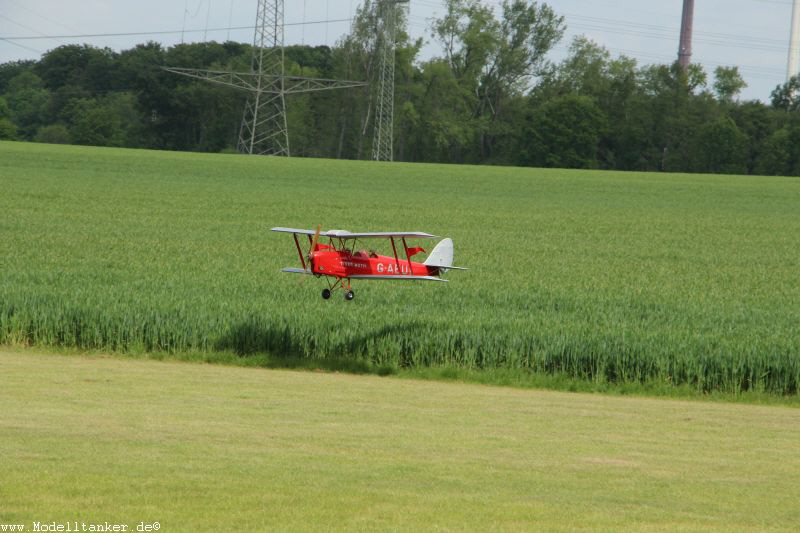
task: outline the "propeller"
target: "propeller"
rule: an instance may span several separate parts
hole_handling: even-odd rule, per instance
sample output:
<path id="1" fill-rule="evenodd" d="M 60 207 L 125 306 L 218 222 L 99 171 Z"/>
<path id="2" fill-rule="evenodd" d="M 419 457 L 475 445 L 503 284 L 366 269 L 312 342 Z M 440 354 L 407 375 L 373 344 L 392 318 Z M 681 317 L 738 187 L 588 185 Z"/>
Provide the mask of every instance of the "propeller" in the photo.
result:
<path id="1" fill-rule="evenodd" d="M 307 260 L 306 267 L 309 272 L 313 272 L 312 255 L 315 250 L 321 231 L 321 225 L 318 225 L 315 231 L 307 256 L 306 255 Z M 301 285 L 303 285 L 307 279 L 306 276 L 301 276 L 298 282 Z"/>
<path id="2" fill-rule="evenodd" d="M 312 255 L 315 250 L 318 243 L 319 238 L 321 231 L 321 225 L 317 225 L 311 244 L 307 258 L 308 260 L 309 269 L 313 271 L 312 260 Z"/>

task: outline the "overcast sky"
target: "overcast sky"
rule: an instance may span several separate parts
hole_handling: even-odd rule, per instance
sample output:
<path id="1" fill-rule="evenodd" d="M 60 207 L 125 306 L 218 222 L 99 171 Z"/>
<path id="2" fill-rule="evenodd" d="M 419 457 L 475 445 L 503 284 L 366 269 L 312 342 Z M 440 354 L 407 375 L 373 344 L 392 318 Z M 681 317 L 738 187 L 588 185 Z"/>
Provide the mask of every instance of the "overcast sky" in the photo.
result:
<path id="1" fill-rule="evenodd" d="M 87 42 L 96 46 L 122 50 L 148 40 L 156 40 L 166 45 L 207 40 L 252 42 L 257 0 L 0 0 L 0 63 L 20 59 L 36 59 L 44 52 L 63 44 Z M 749 86 L 742 94 L 742 98 L 766 100 L 774 87 L 785 81 L 792 6 L 791 0 L 696 0 L 693 53 L 693 62 L 704 64 L 710 75 L 717 65 L 738 65 Z M 672 62 L 677 54 L 682 0 L 552 0 L 547 3 L 567 19 L 567 36 L 552 54 L 553 61 L 562 59 L 573 36 L 583 34 L 609 49 L 614 56 L 624 54 L 635 58 L 642 64 Z M 332 44 L 348 30 L 350 19 L 361 0 L 285 0 L 285 44 Z M 442 0 L 410 0 L 409 34 L 430 41 L 430 20 L 442 11 Z M 147 35 L 87 37 L 75 38 L 66 36 L 76 35 L 122 33 L 167 32 Z M 429 42 L 423 50 L 421 60 L 438 54 L 438 47 Z M 502 0 L 484 0 L 487 4 L 498 5 Z M 15 37 L 38 37 L 34 39 L 12 39 Z"/>

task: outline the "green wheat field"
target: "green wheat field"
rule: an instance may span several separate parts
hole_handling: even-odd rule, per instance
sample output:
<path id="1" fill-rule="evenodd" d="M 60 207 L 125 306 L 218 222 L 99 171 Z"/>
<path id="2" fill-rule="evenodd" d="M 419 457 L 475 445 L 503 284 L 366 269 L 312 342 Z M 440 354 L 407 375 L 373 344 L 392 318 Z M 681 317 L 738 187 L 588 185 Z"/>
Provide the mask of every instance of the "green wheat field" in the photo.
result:
<path id="1" fill-rule="evenodd" d="M 262 354 L 299 360 L 345 361 L 386 372 L 410 368 L 502 369 L 600 383 L 657 383 L 736 394 L 744 390 L 796 396 L 800 371 L 800 180 L 787 178 L 650 174 L 246 157 L 1 142 L 0 147 L 0 344 L 134 353 L 229 353 L 246 360 Z M 457 264 L 470 270 L 450 273 L 448 285 L 405 282 L 354 282 L 355 301 L 321 300 L 322 281 L 279 273 L 279 268 L 299 264 L 291 237 L 267 231 L 273 226 L 311 228 L 319 224 L 325 229 L 423 231 L 454 238 Z"/>

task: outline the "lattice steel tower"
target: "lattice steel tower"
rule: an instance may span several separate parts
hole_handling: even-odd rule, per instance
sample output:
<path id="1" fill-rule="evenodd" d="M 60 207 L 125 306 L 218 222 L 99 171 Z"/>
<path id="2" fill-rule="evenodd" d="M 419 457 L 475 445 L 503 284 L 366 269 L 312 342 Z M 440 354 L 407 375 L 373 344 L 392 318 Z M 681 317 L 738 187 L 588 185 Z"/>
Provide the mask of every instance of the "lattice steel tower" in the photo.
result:
<path id="1" fill-rule="evenodd" d="M 380 65 L 378 77 L 378 94 L 376 108 L 372 158 L 381 161 L 393 161 L 393 133 L 395 48 L 396 40 L 397 20 L 401 4 L 408 4 L 409 0 L 377 0 L 376 7 L 379 11 L 378 23 L 379 27 L 378 43 L 380 58 Z"/>
<path id="2" fill-rule="evenodd" d="M 245 107 L 238 142 L 238 150 L 249 154 L 290 156 L 290 151 L 285 96 L 290 94 L 323 90 L 364 86 L 365 82 L 284 76 L 284 0 L 259 0 L 257 11 L 251 68 L 250 73 L 243 73 L 170 67 L 164 67 L 168 71 L 251 92 Z"/>
<path id="3" fill-rule="evenodd" d="M 244 110 L 238 143 L 239 151 L 251 154 L 290 155 L 285 99 L 284 64 L 283 0 L 261 0 L 258 4 L 251 67 L 251 73 L 259 74 L 256 79 L 256 89 L 248 100 Z"/>

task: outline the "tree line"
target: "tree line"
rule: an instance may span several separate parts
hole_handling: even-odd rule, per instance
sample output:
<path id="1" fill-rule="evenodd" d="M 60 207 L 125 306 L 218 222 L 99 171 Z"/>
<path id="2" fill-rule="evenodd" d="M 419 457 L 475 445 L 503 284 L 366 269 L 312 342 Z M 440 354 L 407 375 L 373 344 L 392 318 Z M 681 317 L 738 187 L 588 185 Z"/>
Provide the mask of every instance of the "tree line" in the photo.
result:
<path id="1" fill-rule="evenodd" d="M 737 99 L 745 84 L 736 66 L 716 68 L 712 80 L 700 65 L 641 65 L 625 55 L 614 57 L 603 47 L 582 37 L 574 39 L 564 60 L 555 64 L 547 57 L 564 36 L 565 22 L 547 4 L 526 0 L 506 0 L 497 12 L 480 0 L 446 0 L 444 15 L 431 23 L 431 36 L 442 52 L 434 58 L 420 59 L 421 42 L 399 32 L 396 43 L 395 96 L 395 160 L 410 161 L 654 171 L 800 175 L 800 81 L 796 78 L 775 88 L 769 104 Z M 65 45 L 45 53 L 38 61 L 19 61 L 0 64 L 0 139 L 212 152 L 235 150 L 246 93 L 165 72 L 162 66 L 249 71 L 252 46 L 235 42 L 182 44 L 166 48 L 152 41 L 121 52 L 85 45 Z M 364 0 L 350 30 L 335 46 L 290 46 L 285 49 L 286 75 L 370 81 L 364 88 L 287 96 L 287 111 L 292 155 L 357 159 L 370 157 L 380 51 L 375 0 Z"/>

